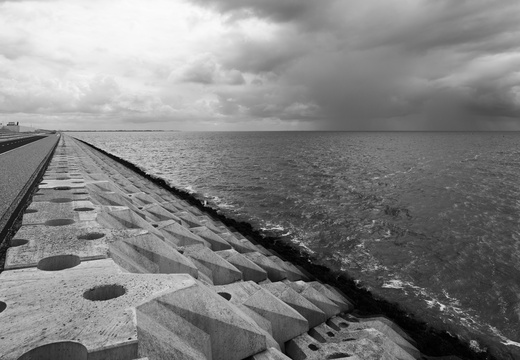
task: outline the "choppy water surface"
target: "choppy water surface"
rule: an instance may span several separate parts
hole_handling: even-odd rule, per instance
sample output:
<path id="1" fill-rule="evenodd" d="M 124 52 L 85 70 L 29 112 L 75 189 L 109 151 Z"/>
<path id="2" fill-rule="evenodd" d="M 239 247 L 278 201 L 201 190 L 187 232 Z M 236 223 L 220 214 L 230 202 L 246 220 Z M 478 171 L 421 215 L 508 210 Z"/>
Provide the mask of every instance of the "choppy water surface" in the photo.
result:
<path id="1" fill-rule="evenodd" d="M 500 346 L 519 347 L 520 336 L 520 133 L 324 133 L 314 132 L 292 133 L 75 133 L 71 134 L 136 164 L 149 173 L 165 179 L 173 186 L 191 191 L 206 199 L 228 215 L 302 243 L 333 267 L 345 270 L 367 287 L 391 300 L 399 302 L 433 324 L 463 334 L 466 339 L 493 338 Z"/>

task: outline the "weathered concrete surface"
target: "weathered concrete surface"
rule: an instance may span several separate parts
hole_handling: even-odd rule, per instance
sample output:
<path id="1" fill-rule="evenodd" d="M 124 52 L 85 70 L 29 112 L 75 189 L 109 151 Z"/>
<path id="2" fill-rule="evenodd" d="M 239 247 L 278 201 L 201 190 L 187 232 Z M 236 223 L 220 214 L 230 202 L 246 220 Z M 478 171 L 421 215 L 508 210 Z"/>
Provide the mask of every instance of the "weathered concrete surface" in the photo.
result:
<path id="1" fill-rule="evenodd" d="M 328 316 L 311 302 L 284 283 L 278 282 L 276 283 L 263 284 L 262 287 L 269 291 L 274 295 L 300 313 L 304 317 L 306 318 L 311 328 L 319 325 L 327 320 Z"/>
<path id="2" fill-rule="evenodd" d="M 283 345 L 287 341 L 302 333 L 306 332 L 309 328 L 307 320 L 296 311 L 280 300 L 272 294 L 253 282 L 241 282 L 223 286 L 217 286 L 216 289 L 222 296 L 228 298 L 231 303 L 243 305 L 257 313 L 270 322 L 273 336 L 278 343 Z"/>
<path id="3" fill-rule="evenodd" d="M 242 272 L 244 282 L 245 281 L 253 281 L 258 283 L 267 279 L 267 272 L 263 269 L 247 258 L 235 250 L 231 248 L 230 250 L 216 251 L 216 255 L 217 254 L 227 261 L 233 265 Z"/>
<path id="4" fill-rule="evenodd" d="M 129 359 L 137 358 L 137 337 L 134 312 L 131 308 L 152 298 L 166 291 L 175 291 L 194 284 L 195 280 L 187 275 L 175 275 L 178 281 L 172 281 L 172 275 L 138 275 L 109 273 L 111 268 L 79 269 L 69 273 L 32 269 L 6 271 L 1 275 L 0 290 L 3 300 L 8 306 L 2 314 L 2 334 L 0 345 L 6 359 L 15 359 L 24 353 L 41 344 L 67 339 L 77 341 L 86 347 L 89 353 L 108 351 L 116 347 Z M 89 290 L 104 285 L 116 288 L 114 292 L 122 287 L 122 295 L 109 301 L 97 301 L 86 299 L 83 295 Z"/>
<path id="5" fill-rule="evenodd" d="M 57 150 L 7 254 L 6 271 L 0 275 L 0 358 L 8 359 L 69 356 L 80 359 L 236 359 L 309 359 L 338 358 L 349 355 L 349 359 L 366 358 L 411 359 L 418 354 L 412 341 L 394 324 L 384 319 L 356 319 L 346 312 L 353 310 L 348 298 L 332 287 L 309 281 L 311 276 L 223 224 L 106 156 L 68 137 L 63 137 Z M 346 318 L 332 317 L 341 313 Z"/>

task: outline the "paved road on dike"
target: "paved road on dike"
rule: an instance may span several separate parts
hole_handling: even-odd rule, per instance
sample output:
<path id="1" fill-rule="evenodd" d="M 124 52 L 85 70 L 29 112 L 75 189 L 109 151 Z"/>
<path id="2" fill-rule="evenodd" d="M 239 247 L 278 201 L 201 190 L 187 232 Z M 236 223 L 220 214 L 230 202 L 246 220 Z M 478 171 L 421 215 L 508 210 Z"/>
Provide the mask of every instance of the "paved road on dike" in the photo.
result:
<path id="1" fill-rule="evenodd" d="M 46 135 L 37 135 L 35 136 L 34 136 L 19 138 L 10 139 L 2 141 L 0 139 L 0 154 L 12 150 L 16 148 L 43 138 Z"/>
<path id="2" fill-rule="evenodd" d="M 55 135 L 50 135 L 27 144 L 23 146 L 4 153 L 0 153 L 0 233 L 3 230 L 15 207 L 12 207 L 13 202 L 19 201 L 18 197 L 45 158 L 53 148 L 54 144 L 58 141 L 59 137 Z"/>

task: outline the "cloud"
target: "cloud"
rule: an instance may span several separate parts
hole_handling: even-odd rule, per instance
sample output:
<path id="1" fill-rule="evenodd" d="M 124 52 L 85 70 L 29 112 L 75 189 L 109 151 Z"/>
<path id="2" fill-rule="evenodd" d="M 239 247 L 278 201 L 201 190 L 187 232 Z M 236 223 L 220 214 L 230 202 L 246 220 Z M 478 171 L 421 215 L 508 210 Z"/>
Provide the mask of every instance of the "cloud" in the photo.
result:
<path id="1" fill-rule="evenodd" d="M 217 11 L 228 12 L 235 12 L 236 15 L 245 16 L 252 16 L 265 17 L 277 21 L 281 21 L 285 22 L 292 21 L 306 17 L 324 8 L 323 4 L 312 0 L 286 0 L 282 1 L 278 0 L 214 0 L 210 1 L 200 0 L 191 1 L 196 4 L 203 5 L 211 4 Z"/>
<path id="2" fill-rule="evenodd" d="M 193 129 L 215 128 L 222 129 L 273 126 L 277 129 L 344 129 L 348 130 L 425 129 L 519 129 L 520 87 L 520 46 L 517 40 L 520 36 L 520 3 L 516 0 L 331 0 L 326 3 L 312 0 L 143 0 L 99 2 L 54 0 L 50 1 L 0 1 L 0 113 L 10 117 L 30 118 L 39 114 L 56 122 L 75 122 L 81 115 L 106 119 L 119 126 L 182 126 Z"/>
<path id="3" fill-rule="evenodd" d="M 217 62 L 214 56 L 210 54 L 204 54 L 193 59 L 185 65 L 173 71 L 170 75 L 170 80 L 183 82 L 204 84 L 208 85 L 212 84 L 241 85 L 245 83 L 242 73 L 235 69 L 227 69 Z"/>
<path id="4" fill-rule="evenodd" d="M 504 119 L 519 117 L 518 77 L 515 71 L 516 60 L 503 61 L 519 54 L 520 25 L 517 20 L 520 14 L 520 4 L 515 1 L 456 1 L 452 0 L 432 1 L 332 1 L 326 5 L 309 1 L 244 1 L 226 0 L 194 1 L 199 5 L 208 4 L 219 11 L 229 14 L 236 22 L 248 17 L 260 18 L 277 25 L 277 36 L 263 41 L 251 41 L 240 44 L 227 60 L 237 68 L 259 73 L 272 72 L 282 80 L 284 92 L 297 86 L 306 89 L 308 103 L 326 120 L 321 120 L 324 128 L 365 129 L 411 128 L 416 129 L 451 129 L 488 127 L 493 121 L 499 129 Z M 247 106 L 253 114 L 260 116 L 275 108 L 281 117 L 284 111 L 274 103 L 266 107 L 260 97 L 256 104 Z M 495 69 L 491 76 L 488 69 Z"/>

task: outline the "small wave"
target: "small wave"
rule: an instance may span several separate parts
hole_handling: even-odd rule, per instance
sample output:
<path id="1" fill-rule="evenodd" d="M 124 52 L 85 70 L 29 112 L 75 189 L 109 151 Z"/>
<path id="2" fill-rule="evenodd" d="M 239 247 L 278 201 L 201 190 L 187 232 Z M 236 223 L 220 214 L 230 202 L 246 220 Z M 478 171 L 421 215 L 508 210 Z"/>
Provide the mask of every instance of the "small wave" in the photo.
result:
<path id="1" fill-rule="evenodd" d="M 264 231 L 287 231 L 284 227 L 278 224 L 274 224 L 267 222 L 264 227 L 261 227 L 261 230 Z"/>
<path id="2" fill-rule="evenodd" d="M 399 280 L 394 279 L 386 282 L 380 287 L 385 288 L 400 289 L 404 289 L 404 285 L 405 286 L 403 282 Z"/>
<path id="3" fill-rule="evenodd" d="M 221 198 L 217 196 L 213 196 L 211 199 L 213 203 L 222 209 L 232 209 L 236 207 L 232 204 L 226 202 Z"/>
<path id="4" fill-rule="evenodd" d="M 449 295 L 446 290 L 441 290 L 446 301 L 441 301 L 432 293 L 426 289 L 415 285 L 409 282 L 397 279 L 393 279 L 386 282 L 381 286 L 382 288 L 402 290 L 406 295 L 410 290 L 418 299 L 422 299 L 427 305 L 430 308 L 438 307 L 439 311 L 445 315 L 446 315 L 446 320 L 461 324 L 468 329 L 476 329 L 482 326 L 477 316 L 471 315 L 471 309 L 461 309 L 459 300 Z"/>
<path id="5" fill-rule="evenodd" d="M 508 346 L 513 346 L 520 347 L 520 343 L 518 342 L 516 342 L 506 337 L 496 328 L 492 326 L 489 326 L 489 328 L 493 334 L 500 338 L 502 344 Z"/>

